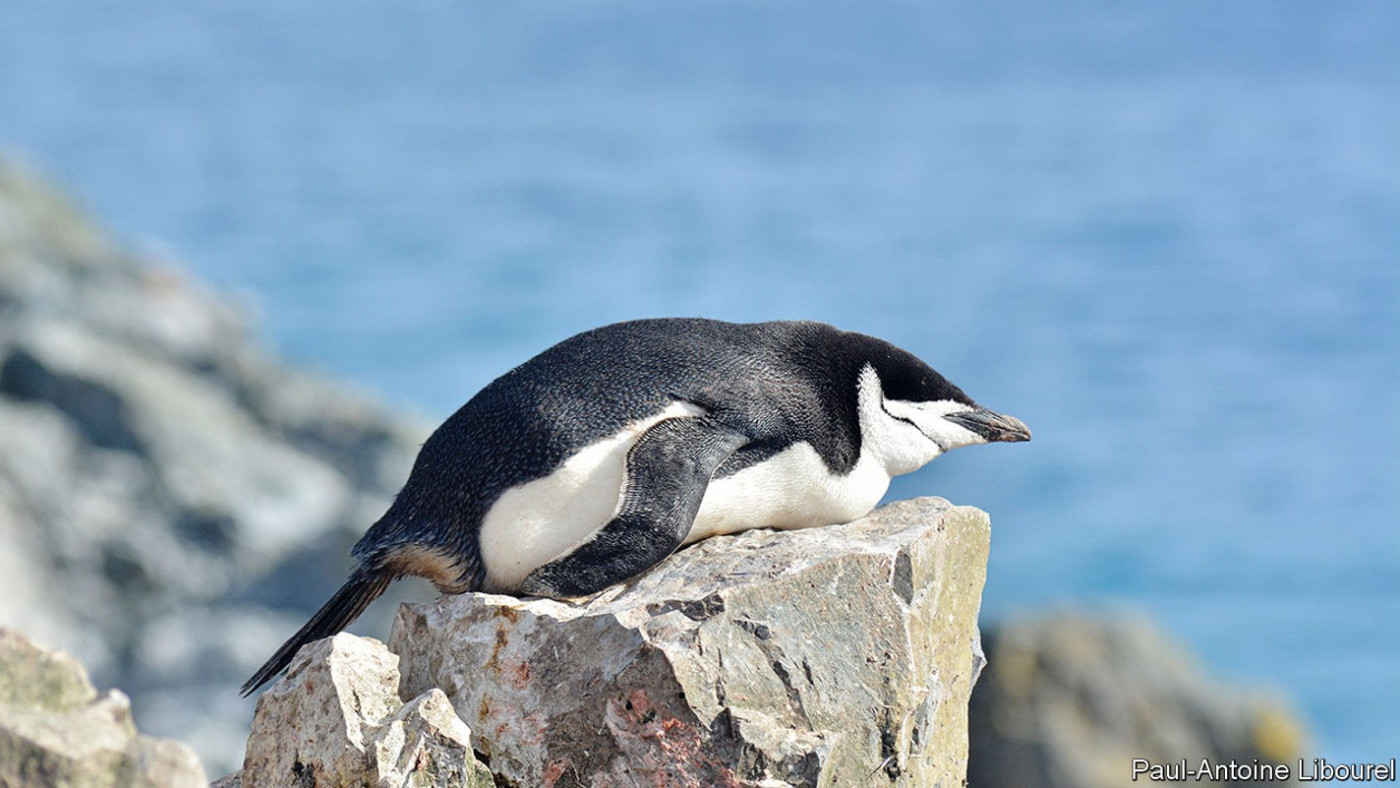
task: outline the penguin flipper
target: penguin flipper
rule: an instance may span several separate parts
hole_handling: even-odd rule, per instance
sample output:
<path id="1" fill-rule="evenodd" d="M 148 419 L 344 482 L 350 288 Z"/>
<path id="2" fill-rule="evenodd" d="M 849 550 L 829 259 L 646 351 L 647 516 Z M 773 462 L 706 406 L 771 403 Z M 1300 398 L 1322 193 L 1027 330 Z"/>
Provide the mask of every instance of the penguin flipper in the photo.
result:
<path id="1" fill-rule="evenodd" d="M 600 529 L 592 539 L 571 552 L 533 571 L 520 585 L 520 593 L 549 597 L 575 597 L 590 594 L 644 572 L 667 557 L 682 544 L 694 521 L 712 475 L 722 463 L 750 439 L 703 416 L 665 419 L 648 430 L 634 445 L 627 456 L 623 500 L 617 516 Z"/>

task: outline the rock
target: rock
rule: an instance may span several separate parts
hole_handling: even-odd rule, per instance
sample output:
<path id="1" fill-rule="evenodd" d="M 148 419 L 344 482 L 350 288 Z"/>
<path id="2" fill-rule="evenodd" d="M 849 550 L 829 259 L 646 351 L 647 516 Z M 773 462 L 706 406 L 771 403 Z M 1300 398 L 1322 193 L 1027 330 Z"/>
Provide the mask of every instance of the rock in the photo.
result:
<path id="1" fill-rule="evenodd" d="M 25 708 L 38 711 L 63 711 L 87 704 L 96 699 L 96 693 L 81 663 L 68 654 L 43 649 L 21 633 L 5 628 L 0 628 L 0 664 L 5 668 L 0 674 L 0 705 L 13 708 Z"/>
<path id="2" fill-rule="evenodd" d="M 18 632 L 0 627 L 0 784 L 8 788 L 63 786 L 70 788 L 203 788 L 208 781 L 194 751 L 182 744 L 138 735 L 126 696 L 114 690 L 98 695 L 81 664 L 68 655 L 42 649 Z"/>
<path id="3" fill-rule="evenodd" d="M 252 707 L 230 693 L 344 580 L 348 548 L 382 511 L 404 478 L 426 430 L 279 362 L 258 347 L 239 308 L 187 279 L 170 260 L 126 248 L 107 236 L 57 191 L 13 165 L 0 160 L 0 435 L 0 575 L 9 581 L 0 599 L 0 624 L 17 627 L 79 654 L 100 682 L 129 689 L 142 726 L 197 743 L 212 763 L 232 767 Z M 393 600 L 370 611 L 366 624 L 387 630 Z"/>
<path id="4" fill-rule="evenodd" d="M 220 781 L 249 788 L 362 786 L 460 786 L 464 788 L 493 788 L 491 771 L 474 759 L 469 732 L 441 690 L 431 689 L 405 705 L 398 698 L 398 660 L 380 642 L 343 633 L 301 649 L 284 680 L 260 697 L 242 773 Z"/>
<path id="5" fill-rule="evenodd" d="M 472 593 L 399 609 L 389 647 L 401 656 L 402 690 L 409 696 L 440 687 L 473 731 L 501 784 L 513 786 L 905 786 L 960 785 L 965 773 L 967 699 L 982 662 L 976 621 L 985 572 L 990 527 L 984 513 L 935 498 L 895 503 L 849 525 L 786 532 L 758 531 L 707 540 L 682 551 L 632 583 L 578 604 Z"/>
<path id="6" fill-rule="evenodd" d="M 1142 618 L 1094 618 L 1068 613 L 1000 625 L 986 633 L 988 667 L 971 699 L 969 783 L 980 788 L 1111 788 L 1131 784 L 1134 758 L 1160 764 L 1187 762 L 1194 768 L 1204 759 L 1214 764 L 1276 763 L 1295 768 L 1305 746 L 1301 723 L 1280 699 L 1266 692 L 1241 690 L 1207 681 L 1176 645 Z M 1294 781 L 1231 782 L 1237 786 L 1289 785 Z"/>

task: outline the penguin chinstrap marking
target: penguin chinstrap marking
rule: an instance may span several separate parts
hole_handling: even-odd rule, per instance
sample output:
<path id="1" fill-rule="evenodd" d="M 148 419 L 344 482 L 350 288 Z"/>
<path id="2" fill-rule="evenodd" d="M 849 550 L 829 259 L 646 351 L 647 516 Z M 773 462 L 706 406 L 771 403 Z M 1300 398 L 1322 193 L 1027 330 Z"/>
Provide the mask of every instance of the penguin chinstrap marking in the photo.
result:
<path id="1" fill-rule="evenodd" d="M 1030 440 L 1030 431 L 1016 418 L 986 410 L 919 358 L 882 340 L 813 322 L 728 323 L 701 319 L 654 319 L 609 325 L 566 339 L 489 384 L 438 428 L 423 445 L 405 485 L 388 510 L 351 550 L 357 564 L 348 581 L 242 688 L 246 696 L 285 669 L 300 646 L 342 630 L 394 580 L 408 574 L 426 577 L 444 594 L 475 590 L 552 597 L 580 597 L 634 577 L 690 541 L 753 528 L 802 528 L 848 522 L 871 512 L 895 475 L 911 472 L 953 448 L 981 443 Z"/>

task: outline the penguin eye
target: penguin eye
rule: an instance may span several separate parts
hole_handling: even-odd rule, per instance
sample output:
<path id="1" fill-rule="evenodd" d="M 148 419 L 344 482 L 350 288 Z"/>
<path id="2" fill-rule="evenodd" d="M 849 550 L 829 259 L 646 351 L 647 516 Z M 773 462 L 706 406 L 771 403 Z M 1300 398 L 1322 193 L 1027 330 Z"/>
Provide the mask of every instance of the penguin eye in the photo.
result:
<path id="1" fill-rule="evenodd" d="M 912 418 L 897 414 L 890 409 L 887 400 L 881 403 L 882 410 L 893 419 L 903 422 L 918 429 L 917 423 Z"/>
<path id="2" fill-rule="evenodd" d="M 926 403 L 897 400 L 893 401 L 884 400 L 881 404 L 883 410 L 890 418 L 908 425 L 917 431 L 924 438 L 938 446 L 941 451 L 946 450 L 943 444 L 931 431 L 921 424 L 921 420 L 932 422 L 939 414 L 927 412 Z"/>

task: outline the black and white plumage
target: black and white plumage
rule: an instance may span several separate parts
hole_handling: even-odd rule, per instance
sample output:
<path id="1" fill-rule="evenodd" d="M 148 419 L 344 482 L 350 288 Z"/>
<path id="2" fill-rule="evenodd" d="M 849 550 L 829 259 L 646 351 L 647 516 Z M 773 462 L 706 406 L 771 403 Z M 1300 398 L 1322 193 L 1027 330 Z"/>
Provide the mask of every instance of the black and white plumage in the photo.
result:
<path id="1" fill-rule="evenodd" d="M 883 340 L 808 321 L 735 324 L 703 319 L 655 319 L 609 325 L 568 338 L 492 382 L 440 426 L 424 444 L 402 492 L 351 551 L 358 563 L 347 584 L 243 686 L 246 695 L 282 671 L 300 646 L 341 630 L 395 579 L 407 575 L 425 576 L 446 594 L 477 590 L 551 597 L 581 597 L 632 577 L 655 565 L 688 541 L 753 528 L 799 528 L 847 522 L 867 514 L 884 494 L 892 476 L 913 471 L 948 450 L 975 443 L 1030 440 L 1021 421 L 982 408 L 925 362 Z"/>

